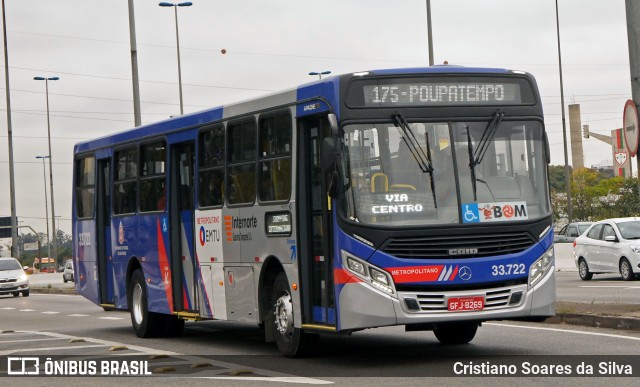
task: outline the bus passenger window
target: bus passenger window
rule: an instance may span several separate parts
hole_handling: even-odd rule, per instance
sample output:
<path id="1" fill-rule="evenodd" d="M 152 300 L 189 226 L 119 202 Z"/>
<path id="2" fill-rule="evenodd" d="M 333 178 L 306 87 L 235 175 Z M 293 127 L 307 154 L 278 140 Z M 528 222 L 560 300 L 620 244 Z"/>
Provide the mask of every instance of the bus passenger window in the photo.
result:
<path id="1" fill-rule="evenodd" d="M 201 176 L 199 183 L 199 203 L 201 207 L 219 206 L 223 204 L 223 193 L 224 191 L 223 174 L 222 170 L 215 170 L 213 171 L 203 172 L 199 175 Z"/>
<path id="2" fill-rule="evenodd" d="M 95 157 L 87 157 L 76 161 L 76 216 L 79 218 L 92 218 L 94 210 L 95 177 Z"/>
<path id="3" fill-rule="evenodd" d="M 142 168 L 140 182 L 140 212 L 164 211 L 166 207 L 165 166 L 166 149 L 164 141 L 141 146 L 141 162 Z"/>
<path id="4" fill-rule="evenodd" d="M 198 203 L 200 207 L 222 206 L 224 199 L 224 127 L 218 124 L 217 126 L 205 128 L 199 135 L 199 166 L 198 195 Z"/>
<path id="5" fill-rule="evenodd" d="M 290 199 L 291 187 L 291 158 L 292 124 L 291 118 L 288 111 L 277 115 L 266 115 L 260 119 L 260 127 L 258 143 L 260 144 L 259 161 L 259 200 L 262 202 L 273 201 L 282 201 Z"/>
<path id="6" fill-rule="evenodd" d="M 228 136 L 229 161 L 227 177 L 227 196 L 229 204 L 254 204 L 256 196 L 256 128 L 255 121 L 251 120 L 228 125 Z"/>
<path id="7" fill-rule="evenodd" d="M 126 150 L 122 150 L 115 153 L 115 157 L 117 165 L 117 169 L 116 180 L 114 184 L 114 214 L 128 214 L 136 212 L 137 184 L 137 148 L 131 148 Z"/>

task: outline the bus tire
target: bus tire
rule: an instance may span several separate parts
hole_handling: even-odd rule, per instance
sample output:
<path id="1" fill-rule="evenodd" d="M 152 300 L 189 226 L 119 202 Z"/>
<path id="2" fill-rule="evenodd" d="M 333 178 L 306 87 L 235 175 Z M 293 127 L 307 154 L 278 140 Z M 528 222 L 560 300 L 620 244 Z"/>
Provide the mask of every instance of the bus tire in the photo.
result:
<path id="1" fill-rule="evenodd" d="M 303 357 L 311 354 L 312 350 L 316 347 L 318 340 L 318 335 L 306 333 L 302 329 L 294 327 L 294 318 L 292 300 L 290 287 L 284 272 L 280 272 L 276 277 L 273 287 L 270 312 L 275 316 L 275 323 L 271 324 L 276 343 L 280 352 L 287 357 Z"/>
<path id="2" fill-rule="evenodd" d="M 151 312 L 148 311 L 147 292 L 144 276 L 141 270 L 138 269 L 133 272 L 130 282 L 129 289 L 129 307 L 131 318 L 132 326 L 137 336 L 142 338 L 155 337 L 159 336 L 162 332 L 164 328 L 162 323 L 164 315 Z"/>
<path id="3" fill-rule="evenodd" d="M 455 345 L 466 344 L 473 340 L 477 331 L 478 323 L 474 321 L 465 321 L 463 322 L 458 322 L 439 324 L 434 330 L 434 334 L 441 344 L 446 345 Z"/>
<path id="4" fill-rule="evenodd" d="M 175 337 L 180 336 L 184 328 L 185 320 L 173 315 L 165 315 L 165 322 L 163 336 L 166 337 Z"/>

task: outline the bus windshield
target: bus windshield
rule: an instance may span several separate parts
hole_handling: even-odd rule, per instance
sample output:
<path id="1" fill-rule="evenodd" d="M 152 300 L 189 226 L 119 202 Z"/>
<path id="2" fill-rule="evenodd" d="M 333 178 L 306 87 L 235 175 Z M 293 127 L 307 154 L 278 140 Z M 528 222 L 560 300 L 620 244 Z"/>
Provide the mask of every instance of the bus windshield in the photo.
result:
<path id="1" fill-rule="evenodd" d="M 490 121 L 407 122 L 403 119 L 388 123 L 345 125 L 344 132 L 347 184 L 344 207 L 347 217 L 353 221 L 368 224 L 400 226 L 517 221 L 548 216 L 551 212 L 546 185 L 546 154 L 542 124 L 538 121 L 496 121 L 493 129 Z M 490 136 L 484 135 L 489 128 L 492 132 Z"/>

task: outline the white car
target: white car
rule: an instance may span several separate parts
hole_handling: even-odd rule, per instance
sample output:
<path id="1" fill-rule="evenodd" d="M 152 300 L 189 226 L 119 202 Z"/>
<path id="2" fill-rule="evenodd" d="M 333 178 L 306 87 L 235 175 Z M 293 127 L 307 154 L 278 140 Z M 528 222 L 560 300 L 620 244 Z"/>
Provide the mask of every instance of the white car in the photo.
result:
<path id="1" fill-rule="evenodd" d="M 23 268 L 16 258 L 0 258 L 0 295 L 12 294 L 16 298 L 20 293 L 25 297 L 29 296 L 29 284 L 28 277 Z"/>
<path id="2" fill-rule="evenodd" d="M 618 218 L 600 221 L 594 224 L 583 234 L 574 240 L 574 258 L 581 280 L 590 280 L 594 274 L 609 273 L 620 273 L 624 280 L 634 280 L 640 271 L 640 218 Z"/>

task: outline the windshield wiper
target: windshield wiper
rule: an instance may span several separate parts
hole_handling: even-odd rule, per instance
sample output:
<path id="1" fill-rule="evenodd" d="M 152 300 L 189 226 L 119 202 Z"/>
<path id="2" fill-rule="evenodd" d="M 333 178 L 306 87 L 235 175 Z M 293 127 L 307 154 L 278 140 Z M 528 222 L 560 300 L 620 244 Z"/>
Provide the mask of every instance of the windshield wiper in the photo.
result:
<path id="1" fill-rule="evenodd" d="M 435 185 L 433 175 L 434 170 L 431 157 L 429 138 L 428 132 L 425 130 L 427 152 L 425 152 L 419 145 L 414 133 L 403 115 L 397 112 L 391 114 L 394 121 L 394 125 L 400 128 L 404 132 L 403 140 L 423 173 L 429 173 L 430 177 L 430 185 L 432 193 L 434 205 L 434 208 L 437 208 L 437 204 L 435 190 Z"/>
<path id="2" fill-rule="evenodd" d="M 504 112 L 499 108 L 494 114 L 492 119 L 487 126 L 479 142 L 478 148 L 474 151 L 468 126 L 466 127 L 468 144 L 469 160 L 470 160 L 469 164 L 471 175 L 472 185 L 474 196 L 474 201 L 477 201 L 476 178 L 475 167 L 481 163 L 497 130 L 498 127 L 504 116 Z"/>

